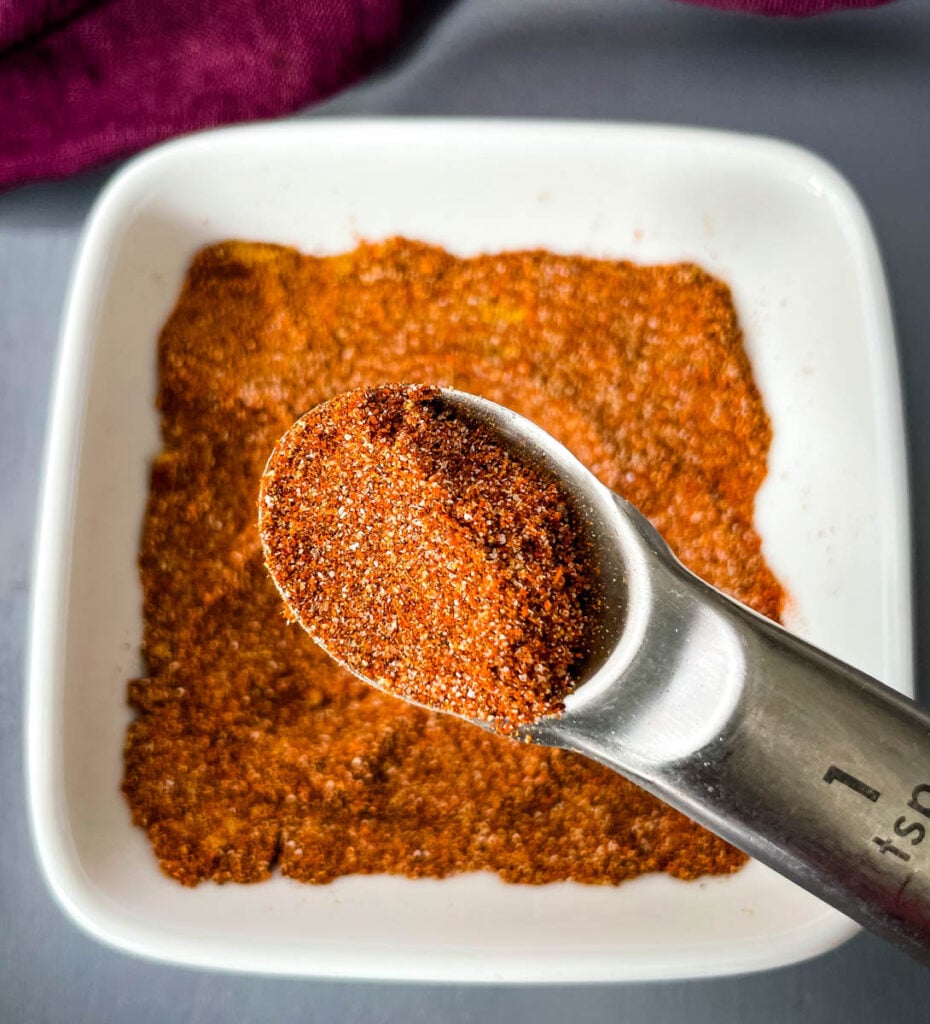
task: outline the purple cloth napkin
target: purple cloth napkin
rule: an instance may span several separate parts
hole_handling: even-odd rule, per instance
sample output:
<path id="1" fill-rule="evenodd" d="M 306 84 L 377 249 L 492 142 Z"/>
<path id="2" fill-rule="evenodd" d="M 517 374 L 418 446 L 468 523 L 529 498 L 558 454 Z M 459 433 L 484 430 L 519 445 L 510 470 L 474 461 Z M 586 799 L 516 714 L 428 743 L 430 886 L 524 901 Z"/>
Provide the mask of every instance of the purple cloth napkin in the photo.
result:
<path id="1" fill-rule="evenodd" d="M 805 17 L 845 9 L 878 7 L 892 0 L 684 0 L 684 2 L 726 10 L 772 16 Z"/>
<path id="2" fill-rule="evenodd" d="M 59 178 L 133 152 L 172 136 L 200 128 L 281 115 L 326 97 L 368 72 L 395 42 L 414 0 L 35 0 L 0 0 L 0 188 L 41 179 Z M 803 16 L 840 8 L 876 6 L 888 0 L 689 0 L 693 3 L 763 14 Z"/>
<path id="3" fill-rule="evenodd" d="M 102 0 L 0 0 L 0 189 L 32 180 L 62 177 L 193 129 L 280 115 L 326 97 L 368 72 L 396 39 L 412 0 Z"/>

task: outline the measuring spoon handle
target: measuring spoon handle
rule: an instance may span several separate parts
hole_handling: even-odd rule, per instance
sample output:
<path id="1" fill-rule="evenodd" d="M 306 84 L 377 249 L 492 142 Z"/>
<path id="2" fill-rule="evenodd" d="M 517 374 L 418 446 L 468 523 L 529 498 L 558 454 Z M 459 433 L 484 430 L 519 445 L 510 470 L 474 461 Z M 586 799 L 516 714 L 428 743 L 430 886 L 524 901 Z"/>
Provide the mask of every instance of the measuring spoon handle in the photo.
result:
<path id="1" fill-rule="evenodd" d="M 867 927 L 926 962 L 930 962 L 930 718 L 916 704 L 871 677 L 813 647 L 724 597 L 715 603 L 719 614 L 729 621 L 742 646 L 745 672 L 742 698 L 713 752 L 707 750 L 675 767 L 668 766 L 655 781 L 671 788 L 726 838 Z"/>
<path id="2" fill-rule="evenodd" d="M 913 702 L 874 679 L 800 639 L 704 583 L 682 566 L 644 519 L 633 514 L 648 561 L 649 614 L 637 648 L 615 683 L 566 713 L 543 742 L 556 742 L 606 763 L 748 853 L 922 961 L 930 963 L 930 717 Z"/>

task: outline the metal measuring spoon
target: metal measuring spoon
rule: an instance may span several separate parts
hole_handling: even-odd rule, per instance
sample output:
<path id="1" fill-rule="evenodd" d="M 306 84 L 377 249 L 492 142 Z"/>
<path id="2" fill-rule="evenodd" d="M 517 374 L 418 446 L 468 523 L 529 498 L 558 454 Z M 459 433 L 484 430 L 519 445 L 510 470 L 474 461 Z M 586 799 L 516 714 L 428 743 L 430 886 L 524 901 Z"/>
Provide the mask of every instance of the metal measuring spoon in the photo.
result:
<path id="1" fill-rule="evenodd" d="M 560 717 L 543 718 L 516 731 L 521 739 L 582 753 L 610 767 L 917 958 L 930 962 L 930 718 L 908 699 L 852 667 L 815 648 L 703 582 L 677 560 L 655 529 L 634 507 L 604 486 L 558 442 L 530 421 L 488 400 L 443 388 L 445 401 L 501 438 L 516 454 L 556 476 L 586 527 L 599 558 L 604 597 L 598 643 Z"/>

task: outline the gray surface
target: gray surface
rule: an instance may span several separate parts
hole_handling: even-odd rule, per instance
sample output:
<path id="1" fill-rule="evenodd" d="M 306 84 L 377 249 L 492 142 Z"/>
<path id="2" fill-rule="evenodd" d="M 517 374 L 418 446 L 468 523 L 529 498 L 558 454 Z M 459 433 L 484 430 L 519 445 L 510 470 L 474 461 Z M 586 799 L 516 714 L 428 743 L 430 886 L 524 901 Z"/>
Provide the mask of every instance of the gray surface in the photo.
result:
<path id="1" fill-rule="evenodd" d="M 661 0 L 538 0 L 466 0 L 452 7 L 379 79 L 328 105 L 333 113 L 494 114 L 630 119 L 713 126 L 773 134 L 808 146 L 834 162 L 851 179 L 872 215 L 883 250 L 895 305 L 911 442 L 918 625 L 930 614 L 930 255 L 930 7 L 925 0 L 906 0 L 883 10 L 787 24 L 715 14 Z M 0 1023 L 148 1021 L 470 1021 L 475 1020 L 709 1022 L 913 1022 L 930 1020 L 929 974 L 875 939 L 863 937 L 809 964 L 745 978 L 703 982 L 573 988 L 488 988 L 338 983 L 234 977 L 140 962 L 106 949 L 76 930 L 52 901 L 37 871 L 26 824 L 21 743 L 21 701 L 29 569 L 39 471 L 60 312 L 82 220 L 108 174 L 97 173 L 63 184 L 35 187 L 0 197 L 0 700 L 0 799 L 4 814 L 0 879 Z M 930 663 L 930 632 L 918 628 L 918 679 Z"/>

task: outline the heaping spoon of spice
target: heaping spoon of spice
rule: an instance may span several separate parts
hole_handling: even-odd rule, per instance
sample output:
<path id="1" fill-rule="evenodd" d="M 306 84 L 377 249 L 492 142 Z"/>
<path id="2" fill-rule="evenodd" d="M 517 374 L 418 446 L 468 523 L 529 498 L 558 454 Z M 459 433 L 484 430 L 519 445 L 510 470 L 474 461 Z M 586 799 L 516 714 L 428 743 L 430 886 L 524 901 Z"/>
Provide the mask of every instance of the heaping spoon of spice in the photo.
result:
<path id="1" fill-rule="evenodd" d="M 799 639 L 701 581 L 681 565 L 648 521 L 540 428 L 501 406 L 464 392 L 416 385 L 356 389 L 311 410 L 277 443 L 261 482 L 259 524 L 268 567 L 290 613 L 328 652 L 352 672 L 386 692 L 523 740 L 573 750 L 604 763 L 915 956 L 930 962 L 930 765 L 930 719 L 911 700 Z"/>

